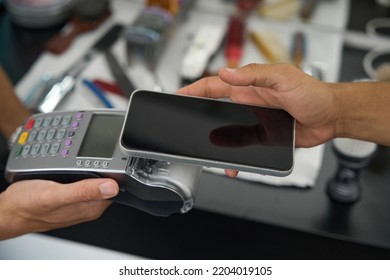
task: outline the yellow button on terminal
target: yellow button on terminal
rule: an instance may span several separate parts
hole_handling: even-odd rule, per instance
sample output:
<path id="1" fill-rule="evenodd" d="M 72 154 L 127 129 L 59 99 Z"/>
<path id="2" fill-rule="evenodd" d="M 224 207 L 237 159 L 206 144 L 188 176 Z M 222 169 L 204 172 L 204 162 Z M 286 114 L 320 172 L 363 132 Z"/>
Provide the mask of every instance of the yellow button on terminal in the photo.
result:
<path id="1" fill-rule="evenodd" d="M 18 141 L 19 144 L 23 145 L 27 140 L 29 134 L 28 132 L 24 132 L 20 134 Z"/>

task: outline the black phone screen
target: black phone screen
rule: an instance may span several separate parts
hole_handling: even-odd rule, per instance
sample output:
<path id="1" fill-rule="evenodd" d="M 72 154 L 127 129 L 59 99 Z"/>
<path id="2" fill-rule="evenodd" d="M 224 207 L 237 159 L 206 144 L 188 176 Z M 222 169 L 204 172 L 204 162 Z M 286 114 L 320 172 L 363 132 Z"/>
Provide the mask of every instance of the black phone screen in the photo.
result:
<path id="1" fill-rule="evenodd" d="M 195 158 L 210 161 L 218 161 L 232 164 L 247 165 L 284 171 L 292 168 L 294 143 L 294 119 L 287 112 L 277 109 L 240 104 L 225 101 L 146 91 L 138 91 L 133 94 L 129 107 L 126 118 L 121 141 L 124 148 L 129 150 L 144 151 L 151 153 L 169 154 L 174 156 Z"/>

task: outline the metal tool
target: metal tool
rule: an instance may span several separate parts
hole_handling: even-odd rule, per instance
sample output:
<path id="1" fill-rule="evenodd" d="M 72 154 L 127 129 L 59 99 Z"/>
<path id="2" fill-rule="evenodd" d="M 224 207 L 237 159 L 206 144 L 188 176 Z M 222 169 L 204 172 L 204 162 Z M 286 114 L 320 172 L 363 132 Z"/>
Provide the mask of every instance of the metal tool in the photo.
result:
<path id="1" fill-rule="evenodd" d="M 113 54 L 110 50 L 106 50 L 105 53 L 105 57 L 107 61 L 109 67 L 123 95 L 129 98 L 134 90 L 136 89 L 135 87 L 121 67 L 119 63 Z"/>
<path id="2" fill-rule="evenodd" d="M 109 29 L 91 48 L 87 53 L 86 53 L 69 68 L 63 73 L 56 77 L 52 77 L 43 82 L 41 80 L 40 85 L 34 87 L 32 91 L 27 98 L 25 104 L 28 107 L 35 110 L 46 113 L 55 110 L 58 106 L 74 89 L 76 85 L 76 80 L 79 75 L 96 55 L 108 49 L 116 40 L 124 29 L 124 25 L 116 24 Z"/>

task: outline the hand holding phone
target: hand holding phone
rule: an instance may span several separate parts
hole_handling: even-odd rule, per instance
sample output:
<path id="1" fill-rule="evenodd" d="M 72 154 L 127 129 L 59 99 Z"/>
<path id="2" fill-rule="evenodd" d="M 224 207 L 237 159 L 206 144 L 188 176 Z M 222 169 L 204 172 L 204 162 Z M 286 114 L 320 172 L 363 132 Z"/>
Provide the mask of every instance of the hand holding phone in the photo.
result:
<path id="1" fill-rule="evenodd" d="M 235 103 L 212 99 L 181 95 L 140 90 L 134 92 L 129 102 L 127 114 L 121 135 L 120 145 L 122 152 L 128 155 L 190 164 L 252 172 L 277 176 L 285 176 L 292 172 L 294 157 L 295 120 L 285 110 Z"/>

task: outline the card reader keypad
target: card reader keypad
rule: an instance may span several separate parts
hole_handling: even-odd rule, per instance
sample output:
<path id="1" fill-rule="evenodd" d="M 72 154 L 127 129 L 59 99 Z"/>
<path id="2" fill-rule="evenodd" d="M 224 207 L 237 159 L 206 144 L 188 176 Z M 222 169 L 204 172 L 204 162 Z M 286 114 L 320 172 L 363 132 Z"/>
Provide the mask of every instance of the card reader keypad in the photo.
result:
<path id="1" fill-rule="evenodd" d="M 46 116 L 31 117 L 23 128 L 23 130 L 20 134 L 17 142 L 20 146 L 15 150 L 14 158 L 23 157 L 48 156 L 46 155 L 54 156 L 59 155 L 63 157 L 69 156 L 68 155 L 73 143 L 73 139 L 77 132 L 77 129 L 82 121 L 84 116 L 83 112 L 78 112 L 74 114 L 53 114 Z"/>

